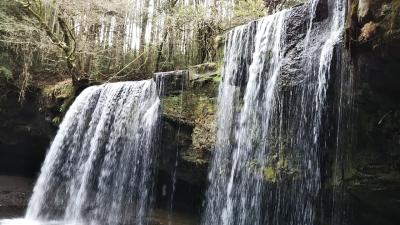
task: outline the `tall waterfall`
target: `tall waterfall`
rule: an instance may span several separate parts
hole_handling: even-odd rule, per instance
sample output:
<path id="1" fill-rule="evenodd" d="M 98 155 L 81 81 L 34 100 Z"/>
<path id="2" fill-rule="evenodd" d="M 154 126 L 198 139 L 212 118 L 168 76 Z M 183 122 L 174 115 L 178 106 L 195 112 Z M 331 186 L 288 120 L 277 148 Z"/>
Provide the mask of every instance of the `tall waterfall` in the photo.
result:
<path id="1" fill-rule="evenodd" d="M 220 86 L 217 142 L 211 170 L 209 177 L 211 183 L 207 195 L 207 205 L 203 224 L 261 224 L 261 206 L 263 199 L 262 171 L 257 171 L 257 166 L 265 163 L 265 156 L 268 150 L 263 140 L 269 130 L 270 121 L 275 105 L 276 89 L 282 55 L 281 50 L 281 42 L 285 24 L 284 24 L 286 12 L 284 11 L 255 22 L 234 29 L 227 36 L 223 80 Z M 236 108 L 240 106 L 240 84 L 247 78 L 242 108 L 239 113 Z"/>
<path id="2" fill-rule="evenodd" d="M 153 183 L 155 162 L 155 143 L 157 136 L 160 103 L 155 82 L 151 80 L 145 81 L 116 83 L 90 87 L 84 90 L 77 98 L 67 113 L 51 146 L 44 163 L 26 214 L 27 219 L 40 221 L 59 220 L 73 224 L 144 224 L 144 217 L 149 207 Z"/>
<path id="3" fill-rule="evenodd" d="M 345 0 L 327 0 L 329 14 L 325 20 L 318 23 L 314 22 L 315 15 L 319 0 L 312 0 L 309 4 L 309 20 L 306 33 L 302 39 L 301 60 L 302 76 L 295 82 L 285 82 L 298 74 L 289 73 L 290 77 L 281 77 L 283 64 L 290 64 L 294 59 L 287 56 L 285 51 L 294 46 L 286 46 L 285 37 L 292 11 L 284 11 L 236 28 L 229 32 L 226 37 L 224 67 L 219 91 L 217 141 L 209 175 L 209 185 L 206 195 L 205 209 L 202 219 L 202 225 L 220 224 L 231 225 L 254 225 L 269 224 L 312 225 L 318 212 L 320 193 L 322 182 L 322 159 L 330 147 L 325 138 L 332 128 L 326 125 L 329 116 L 327 110 L 328 92 L 330 88 L 332 63 L 335 48 L 340 49 L 341 35 L 343 30 L 345 17 Z M 338 95 L 345 94 L 340 89 Z"/>

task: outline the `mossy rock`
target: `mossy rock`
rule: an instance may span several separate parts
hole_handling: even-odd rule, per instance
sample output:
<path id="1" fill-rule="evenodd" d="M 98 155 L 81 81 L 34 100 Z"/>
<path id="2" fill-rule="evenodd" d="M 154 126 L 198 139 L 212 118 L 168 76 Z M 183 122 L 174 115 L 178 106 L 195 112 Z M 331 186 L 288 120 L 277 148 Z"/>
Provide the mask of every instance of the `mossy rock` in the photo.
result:
<path id="1" fill-rule="evenodd" d="M 379 49 L 383 46 L 391 46 L 400 47 L 400 0 L 378 1 L 365 0 L 359 1 L 352 0 L 351 4 L 350 17 L 353 21 L 351 28 L 353 31 L 353 35 L 357 35 L 359 37 L 353 37 L 353 40 L 357 40 L 357 44 L 362 46 L 366 45 L 374 49 Z"/>
<path id="2" fill-rule="evenodd" d="M 203 94 L 197 92 L 193 92 L 193 90 L 186 90 L 182 94 L 173 96 L 168 96 L 163 99 L 163 114 L 166 119 L 173 121 L 177 123 L 187 125 L 193 127 L 192 139 L 193 143 L 193 149 L 197 150 L 201 149 L 206 150 L 212 149 L 215 142 L 215 122 L 216 110 L 215 106 L 216 102 L 216 98 L 212 98 Z"/>
<path id="3" fill-rule="evenodd" d="M 51 117 L 50 122 L 55 126 L 59 125 L 64 115 L 72 104 L 75 99 L 76 90 L 72 83 L 73 82 L 69 79 L 52 84 L 47 84 L 41 87 L 40 107 L 42 112 L 45 112 Z"/>
<path id="4" fill-rule="evenodd" d="M 8 83 L 9 82 L 13 80 L 13 76 L 12 72 L 9 68 L 2 66 L 0 66 L 0 77 L 5 79 Z"/>
<path id="5" fill-rule="evenodd" d="M 218 64 L 213 62 L 209 63 L 206 63 L 197 65 L 190 67 L 190 70 L 192 74 L 206 74 L 210 72 L 212 73 L 218 70 Z"/>
<path id="6" fill-rule="evenodd" d="M 192 143 L 191 147 L 183 152 L 183 160 L 197 164 L 204 164 L 207 162 L 206 158 L 207 152 L 211 151 L 214 147 L 216 132 L 216 127 L 215 123 L 216 119 L 216 104 L 220 79 L 219 78 L 219 67 L 215 64 L 203 64 L 191 68 L 189 72 L 190 79 L 187 88 L 179 91 L 179 92 L 172 95 L 166 95 L 163 99 L 163 114 L 164 118 L 170 121 L 192 127 Z"/>
<path id="7" fill-rule="evenodd" d="M 276 169 L 271 166 L 270 166 L 263 168 L 262 173 L 263 171 L 263 178 L 268 182 L 270 182 L 275 183 L 277 179 L 277 173 Z"/>
<path id="8" fill-rule="evenodd" d="M 52 97 L 58 99 L 65 99 L 74 94 L 74 88 L 71 80 L 67 79 L 67 80 L 62 81 L 55 84 L 51 84 L 44 87 L 43 89 L 43 93 L 45 96 Z"/>

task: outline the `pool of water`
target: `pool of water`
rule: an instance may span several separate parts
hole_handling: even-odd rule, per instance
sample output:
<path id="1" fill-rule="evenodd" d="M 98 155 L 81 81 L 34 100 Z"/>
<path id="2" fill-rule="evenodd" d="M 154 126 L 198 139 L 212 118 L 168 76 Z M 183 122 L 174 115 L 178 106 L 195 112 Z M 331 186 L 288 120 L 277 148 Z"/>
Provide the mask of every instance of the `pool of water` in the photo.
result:
<path id="1" fill-rule="evenodd" d="M 24 219 L 23 217 L 25 213 L 26 208 L 33 185 L 34 180 L 30 178 L 7 176 L 0 176 L 0 225 L 103 225 L 97 222 L 91 223 L 93 224 L 66 221 L 41 221 Z M 167 210 L 161 209 L 157 209 L 152 211 L 151 215 L 147 218 L 149 225 L 196 225 L 200 224 L 199 221 L 198 216 L 188 213 L 175 212 L 171 215 Z"/>
<path id="2" fill-rule="evenodd" d="M 162 210 L 155 210 L 152 214 L 148 219 L 148 224 L 151 225 L 199 225 L 198 219 L 191 215 L 176 213 L 169 215 L 168 211 Z M 89 225 L 87 222 L 79 222 L 73 221 L 75 222 L 61 221 L 46 221 L 30 220 L 22 218 L 16 218 L 14 219 L 6 219 L 0 220 L 0 225 Z M 92 225 L 100 225 L 102 223 L 94 222 L 89 224 Z"/>

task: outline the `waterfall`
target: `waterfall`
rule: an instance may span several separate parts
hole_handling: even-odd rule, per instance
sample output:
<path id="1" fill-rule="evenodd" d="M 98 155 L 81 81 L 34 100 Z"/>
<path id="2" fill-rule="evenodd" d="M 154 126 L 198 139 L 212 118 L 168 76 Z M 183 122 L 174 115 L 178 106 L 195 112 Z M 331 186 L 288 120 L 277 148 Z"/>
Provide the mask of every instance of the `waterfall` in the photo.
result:
<path id="1" fill-rule="evenodd" d="M 284 11 L 276 14 L 237 28 L 230 32 L 226 43 L 225 62 L 222 81 L 219 94 L 218 128 L 216 149 L 209 177 L 211 183 L 207 193 L 207 204 L 202 224 L 261 224 L 261 206 L 263 199 L 262 171 L 256 167 L 264 164 L 264 157 L 267 151 L 263 138 L 269 130 L 271 115 L 275 106 L 275 92 L 281 61 L 281 42 L 285 25 L 284 23 L 286 12 Z M 238 99 L 240 95 L 240 85 L 243 79 L 247 80 L 243 101 L 243 108 L 237 113 L 236 108 L 241 106 Z M 248 51 L 254 49 L 253 54 Z"/>
<path id="2" fill-rule="evenodd" d="M 26 219 L 40 221 L 64 221 L 60 224 L 144 224 L 144 219 L 149 207 L 152 190 L 156 155 L 155 144 L 157 137 L 160 103 L 155 82 L 151 80 L 115 83 L 98 86 L 93 86 L 86 89 L 79 95 L 68 111 L 48 152 L 30 201 L 26 215 Z"/>
<path id="3" fill-rule="evenodd" d="M 289 33 L 288 21 L 292 18 L 293 10 L 281 12 L 233 29 L 226 36 L 224 65 L 220 87 L 218 106 L 218 122 L 217 141 L 209 173 L 209 183 L 202 220 L 203 225 L 217 224 L 234 225 L 288 224 L 293 225 L 313 225 L 320 208 L 321 188 L 325 171 L 322 164 L 325 156 L 331 147 L 327 140 L 331 130 L 339 128 L 329 124 L 327 104 L 330 100 L 328 94 L 333 79 L 342 79 L 341 73 L 336 75 L 340 78 L 331 77 L 332 62 L 335 49 L 341 49 L 341 36 L 343 31 L 345 18 L 345 0 L 327 0 L 328 16 L 323 21 L 313 22 L 320 1 L 314 0 L 307 5 L 309 14 L 308 26 L 299 47 L 300 56 L 291 56 L 286 54 L 292 46 L 287 46 L 285 35 Z M 289 70 L 289 77 L 281 77 L 282 67 L 292 63 L 297 59 L 287 57 L 301 57 L 301 76 Z M 341 81 L 341 87 L 337 94 L 335 89 L 334 95 L 340 96 L 347 94 Z M 343 107 L 339 105 L 339 114 Z M 337 132 L 337 140 L 341 134 Z M 340 114 L 336 120 L 340 121 Z"/>
<path id="4" fill-rule="evenodd" d="M 158 87 L 160 87 L 160 94 L 162 97 L 171 93 L 167 93 L 172 89 L 175 91 L 179 91 L 180 94 L 178 116 L 182 119 L 183 107 L 183 92 L 188 81 L 189 77 L 187 72 L 183 71 L 173 71 L 171 72 L 159 72 L 154 74 Z M 175 206 L 175 200 L 177 177 L 177 173 L 181 151 L 180 150 L 179 142 L 181 131 L 181 124 L 178 124 L 177 135 L 176 133 L 177 142 L 175 147 L 175 151 L 174 158 L 172 163 L 173 167 L 170 172 L 172 176 L 169 184 L 170 188 L 168 200 L 168 225 L 172 224 L 174 208 Z M 167 185 L 163 184 L 165 185 L 165 192 L 167 192 Z M 176 76 L 177 73 L 180 74 L 180 78 Z"/>

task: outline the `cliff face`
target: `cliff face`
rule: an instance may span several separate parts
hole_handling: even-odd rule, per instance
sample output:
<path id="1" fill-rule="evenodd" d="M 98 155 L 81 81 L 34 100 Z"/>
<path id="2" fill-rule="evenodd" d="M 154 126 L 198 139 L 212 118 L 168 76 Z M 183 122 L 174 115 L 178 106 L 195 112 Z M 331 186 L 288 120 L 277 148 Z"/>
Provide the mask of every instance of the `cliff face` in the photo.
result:
<path id="1" fill-rule="evenodd" d="M 187 71 L 182 72 L 180 71 L 169 73 L 169 76 L 175 77 L 175 79 L 168 79 L 164 84 L 165 88 L 175 86 L 177 87 L 173 90 L 166 89 L 163 99 L 163 120 L 162 141 L 160 151 L 160 169 L 168 173 L 173 172 L 176 158 L 176 151 L 179 151 L 177 174 L 178 178 L 190 183 L 202 186 L 206 183 L 207 171 L 210 154 L 214 146 L 215 140 L 216 101 L 218 94 L 218 87 L 220 77 L 217 64 L 203 64 L 191 68 Z"/>
<path id="2" fill-rule="evenodd" d="M 347 35 L 349 51 L 351 55 L 356 83 L 356 111 L 355 132 L 356 144 L 350 150 L 350 156 L 351 170 L 348 177 L 349 188 L 354 197 L 354 207 L 359 208 L 356 212 L 358 224 L 398 224 L 400 220 L 398 213 L 400 209 L 399 201 L 400 197 L 400 78 L 400 1 L 394 0 L 379 1 L 363 0 L 351 0 L 350 4 Z"/>
<path id="3" fill-rule="evenodd" d="M 9 84 L 1 89 L 0 112 L 0 174 L 5 175 L 12 175 L 35 176 L 39 170 L 52 137 L 54 130 L 50 122 L 50 117 L 39 110 L 38 91 L 33 89 L 27 93 L 25 105 L 18 102 L 18 91 L 13 85 Z"/>
<path id="4" fill-rule="evenodd" d="M 346 93 L 353 95 L 353 102 L 351 106 L 352 116 L 348 118 L 352 128 L 351 132 L 345 131 L 343 135 L 352 136 L 343 138 L 351 139 L 351 145 L 346 146 L 342 164 L 345 169 L 343 184 L 345 192 L 341 199 L 344 207 L 350 206 L 347 217 L 351 219 L 351 224 L 398 224 L 400 220 L 398 213 L 400 209 L 399 201 L 400 197 L 400 78 L 400 57 L 398 53 L 400 49 L 400 2 L 396 0 L 392 1 L 380 1 L 357 0 L 349 2 L 347 29 L 344 35 L 345 45 L 343 49 L 337 48 L 334 59 L 348 65 L 344 65 L 349 76 L 353 76 L 354 82 L 353 93 Z M 205 184 L 206 171 L 199 172 L 196 162 L 207 163 L 213 147 L 212 129 L 197 134 L 196 130 L 208 124 L 214 126 L 212 120 L 216 115 L 209 117 L 196 113 L 196 107 L 204 107 L 204 102 L 191 99 L 184 94 L 183 99 L 177 96 L 167 97 L 165 110 L 166 118 L 170 117 L 176 124 L 170 127 L 176 129 L 178 124 L 188 125 L 186 136 L 187 145 L 182 145 L 182 164 L 187 165 L 187 169 L 179 168 L 187 173 L 179 179 L 187 179 L 196 184 Z M 292 10 L 287 32 L 285 56 L 291 59 L 290 63 L 284 62 L 281 84 L 284 88 L 289 88 L 302 80 L 301 63 L 301 40 L 304 39 L 308 12 L 305 6 L 299 6 Z M 327 152 L 328 160 L 325 164 L 324 185 L 327 194 L 337 191 L 337 184 L 332 183 L 332 171 L 327 164 L 332 163 L 331 152 Z M 208 88 L 201 87 L 200 89 L 187 89 L 184 93 L 192 92 L 204 97 L 210 103 L 215 103 L 215 95 L 210 97 Z M 318 7 L 315 22 L 323 25 L 327 14 L 326 2 L 322 1 Z M 182 118 L 191 118 L 186 121 L 175 117 L 179 114 L 170 102 L 183 102 Z M 336 83 L 340 70 L 333 68 L 333 88 L 338 88 Z M 324 210 L 330 211 L 332 202 L 324 202 Z M 205 139 L 208 144 L 196 146 Z M 334 115 L 337 111 L 332 110 L 329 114 Z M 327 143 L 335 141 L 328 138 Z"/>

